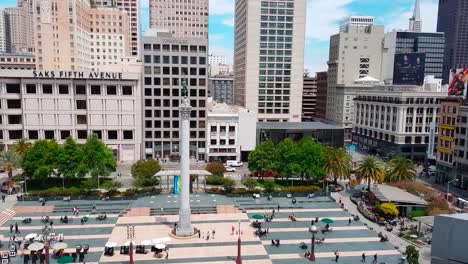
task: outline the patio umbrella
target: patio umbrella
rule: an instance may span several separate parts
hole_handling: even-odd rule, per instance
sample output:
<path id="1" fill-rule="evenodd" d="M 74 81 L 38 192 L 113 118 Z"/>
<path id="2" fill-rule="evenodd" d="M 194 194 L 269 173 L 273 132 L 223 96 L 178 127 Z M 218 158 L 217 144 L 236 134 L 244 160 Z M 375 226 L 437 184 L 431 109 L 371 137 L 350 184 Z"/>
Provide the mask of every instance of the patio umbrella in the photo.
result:
<path id="1" fill-rule="evenodd" d="M 253 219 L 259 220 L 264 219 L 264 216 L 263 215 L 255 214 L 257 215 L 253 215 L 252 218 Z"/>
<path id="2" fill-rule="evenodd" d="M 33 238 L 37 237 L 37 233 L 31 233 L 25 236 L 26 241 L 27 240 L 33 239 Z"/>
<path id="3" fill-rule="evenodd" d="M 41 250 L 44 248 L 44 244 L 39 242 L 35 242 L 28 246 L 28 249 L 32 251 L 36 251 Z"/>
<path id="4" fill-rule="evenodd" d="M 113 242 L 109 242 L 105 244 L 105 247 L 114 247 L 118 244 L 114 242 Z"/>
<path id="5" fill-rule="evenodd" d="M 148 246 L 153 244 L 154 243 L 150 240 L 143 240 L 142 242 L 141 240 L 141 245 Z"/>
<path id="6" fill-rule="evenodd" d="M 166 245 L 162 244 L 157 244 L 154 246 L 158 249 L 165 249 L 166 247 Z"/>
<path id="7" fill-rule="evenodd" d="M 335 222 L 333 220 L 328 218 L 325 218 L 321 220 L 322 222 L 326 224 L 331 224 Z"/>
<path id="8" fill-rule="evenodd" d="M 69 263 L 73 262 L 73 257 L 71 256 L 65 256 L 60 258 L 56 261 L 59 263 Z"/>
<path id="9" fill-rule="evenodd" d="M 66 249 L 68 247 L 66 243 L 60 242 L 53 244 L 52 247 L 53 249 L 58 250 Z"/>

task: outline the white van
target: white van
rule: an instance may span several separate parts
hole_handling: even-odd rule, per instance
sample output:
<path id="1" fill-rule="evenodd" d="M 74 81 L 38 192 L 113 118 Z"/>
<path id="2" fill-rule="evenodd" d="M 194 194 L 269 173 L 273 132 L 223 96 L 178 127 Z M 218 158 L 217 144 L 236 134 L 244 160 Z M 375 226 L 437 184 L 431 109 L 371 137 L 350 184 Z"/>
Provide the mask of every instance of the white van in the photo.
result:
<path id="1" fill-rule="evenodd" d="M 238 161 L 232 160 L 228 161 L 226 163 L 227 166 L 234 167 L 242 167 L 243 165 L 243 163 Z"/>

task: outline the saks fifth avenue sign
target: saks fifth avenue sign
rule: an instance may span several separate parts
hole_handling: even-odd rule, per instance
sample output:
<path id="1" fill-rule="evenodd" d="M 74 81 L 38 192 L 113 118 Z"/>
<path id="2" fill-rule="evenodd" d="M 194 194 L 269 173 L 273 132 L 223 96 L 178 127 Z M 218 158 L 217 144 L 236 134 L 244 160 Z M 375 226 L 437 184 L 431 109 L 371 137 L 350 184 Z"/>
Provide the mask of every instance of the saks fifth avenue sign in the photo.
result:
<path id="1" fill-rule="evenodd" d="M 123 75 L 121 72 L 89 72 L 69 71 L 33 71 L 33 78 L 57 78 L 80 79 L 92 79 L 107 80 L 112 79 L 110 80 L 122 79 Z"/>

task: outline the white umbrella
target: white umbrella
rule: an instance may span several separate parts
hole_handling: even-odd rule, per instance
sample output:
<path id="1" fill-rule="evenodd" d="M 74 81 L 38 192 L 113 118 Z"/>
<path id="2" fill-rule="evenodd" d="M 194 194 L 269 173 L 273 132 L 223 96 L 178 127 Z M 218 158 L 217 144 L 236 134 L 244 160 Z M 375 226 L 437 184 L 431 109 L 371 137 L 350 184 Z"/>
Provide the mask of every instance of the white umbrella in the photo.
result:
<path id="1" fill-rule="evenodd" d="M 148 246 L 153 244 L 154 243 L 150 240 L 143 240 L 142 242 L 141 240 L 141 245 Z"/>
<path id="2" fill-rule="evenodd" d="M 40 250 L 44 248 L 44 244 L 43 243 L 35 242 L 28 246 L 28 249 L 32 251 L 36 251 Z"/>
<path id="3" fill-rule="evenodd" d="M 37 233 L 31 233 L 25 236 L 26 241 L 27 240 L 33 239 L 33 238 L 37 237 Z"/>
<path id="4" fill-rule="evenodd" d="M 52 247 L 53 249 L 58 250 L 66 249 L 68 247 L 66 243 L 60 242 L 53 244 Z"/>
<path id="5" fill-rule="evenodd" d="M 154 246 L 158 249 L 165 249 L 166 247 L 166 245 L 162 244 L 157 244 Z"/>
<path id="6" fill-rule="evenodd" d="M 109 242 L 105 244 L 105 247 L 114 247 L 118 244 L 114 242 L 113 242 Z"/>
<path id="7" fill-rule="evenodd" d="M 130 244 L 136 245 L 137 244 L 133 241 L 128 241 L 124 243 L 124 246 L 130 246 Z"/>

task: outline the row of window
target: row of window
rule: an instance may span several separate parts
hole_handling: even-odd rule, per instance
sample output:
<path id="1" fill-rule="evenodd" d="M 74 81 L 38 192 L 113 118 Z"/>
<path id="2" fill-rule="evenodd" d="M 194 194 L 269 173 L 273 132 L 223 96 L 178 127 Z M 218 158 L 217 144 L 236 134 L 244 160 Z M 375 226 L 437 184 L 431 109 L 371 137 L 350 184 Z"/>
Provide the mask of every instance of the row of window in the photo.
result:
<path id="1" fill-rule="evenodd" d="M 293 38 L 291 37 L 285 37 L 277 36 L 279 37 L 271 36 L 260 36 L 260 41 L 263 42 L 284 42 L 291 43 L 293 42 Z M 288 55 L 286 52 L 288 51 L 285 51 L 285 54 Z"/>
<path id="2" fill-rule="evenodd" d="M 180 88 L 174 89 L 167 89 L 155 88 L 153 89 L 149 88 L 145 88 L 145 96 L 162 96 L 160 95 L 167 96 L 179 96 L 180 94 Z M 189 89 L 189 93 L 188 96 L 192 97 L 196 97 L 197 95 L 197 90 L 198 92 L 198 96 L 201 97 L 205 97 L 206 95 L 206 90 L 204 89 Z M 205 103 L 200 101 L 200 105 L 204 104 Z M 172 90 L 172 95 L 171 93 Z"/>
<path id="3" fill-rule="evenodd" d="M 261 28 L 278 29 L 285 29 L 283 28 L 289 29 L 293 29 L 293 23 L 272 23 L 262 22 L 260 25 Z"/>
<path id="4" fill-rule="evenodd" d="M 218 141 L 219 140 L 213 139 L 210 140 L 210 145 L 231 145 L 235 145 L 235 140 L 233 139 L 225 140 L 227 139 L 221 139 Z M 219 144 L 218 143 L 219 141 Z"/>
<path id="5" fill-rule="evenodd" d="M 8 132 L 9 140 L 16 140 L 26 137 L 31 140 L 36 140 L 40 139 L 40 134 L 39 130 L 28 130 L 27 135 L 23 135 L 23 130 L 9 130 Z M 62 130 L 58 131 L 52 130 L 44 130 L 41 139 L 45 139 L 49 140 L 56 139 L 64 140 L 71 136 L 71 130 Z M 103 139 L 103 130 L 94 130 L 90 131 L 86 130 L 76 130 L 77 139 L 87 139 L 89 135 L 93 133 L 96 134 L 99 139 Z M 119 131 L 115 130 L 108 130 L 104 132 L 107 134 L 107 140 L 119 140 Z M 121 137 L 124 140 L 134 140 L 134 131 L 130 130 L 123 130 Z M 3 139 L 3 131 L 0 130 L 0 139 Z"/>
<path id="6" fill-rule="evenodd" d="M 272 2 L 262 1 L 261 3 L 261 7 L 269 7 L 290 8 L 294 8 L 294 4 L 291 0 L 291 2 L 276 2 L 270 1 Z"/>
<path id="7" fill-rule="evenodd" d="M 172 85 L 174 86 L 178 86 L 182 83 L 181 78 L 155 78 L 145 77 L 144 80 L 144 84 L 147 85 L 152 85 L 159 86 L 163 85 L 168 86 Z M 188 86 L 206 86 L 206 80 L 205 78 L 199 79 L 194 78 L 190 78 L 187 82 Z"/>
<path id="8" fill-rule="evenodd" d="M 186 45 L 178 45 L 174 44 L 172 45 L 166 44 L 160 45 L 162 44 L 144 44 L 144 47 L 143 47 L 145 51 L 159 51 L 170 52 L 168 51 L 176 52 L 180 52 L 178 51 L 185 52 L 199 52 L 204 53 L 207 51 L 206 46 Z"/>
<path id="9" fill-rule="evenodd" d="M 89 85 L 88 93 L 94 95 L 99 95 L 103 94 L 110 95 L 117 95 L 119 92 L 119 95 L 133 95 L 133 86 L 124 86 L 120 87 L 113 85 Z M 42 94 L 54 94 L 54 88 L 53 84 L 44 84 L 40 85 L 36 84 L 26 84 L 26 94 L 38 94 L 42 92 Z M 56 93 L 64 95 L 69 95 L 73 87 L 67 84 L 58 84 L 57 87 Z M 6 83 L 6 92 L 11 94 L 16 93 L 21 93 L 21 84 L 14 84 Z M 74 88 L 74 94 L 79 95 L 83 95 L 87 94 L 87 85 L 75 85 Z"/>
<path id="10" fill-rule="evenodd" d="M 144 55 L 144 63 L 165 64 L 183 64 L 198 65 L 196 64 L 202 65 L 206 65 L 206 57 L 186 56 L 166 56 L 152 55 L 154 56 L 148 55 Z"/>
<path id="11" fill-rule="evenodd" d="M 262 15 L 261 17 L 261 21 L 263 22 L 268 21 L 272 21 L 277 22 L 275 21 L 284 22 L 294 22 L 294 17 L 292 16 L 281 16 L 269 15 L 271 16 L 266 15 Z"/>
<path id="12" fill-rule="evenodd" d="M 167 118 L 179 118 L 179 110 L 163 110 L 157 109 L 155 110 L 145 110 L 145 118 L 158 118 L 162 117 Z M 197 118 L 197 116 L 201 118 L 203 118 L 206 116 L 206 112 L 202 110 L 198 111 L 196 111 L 192 110 L 190 114 L 191 118 Z"/>

